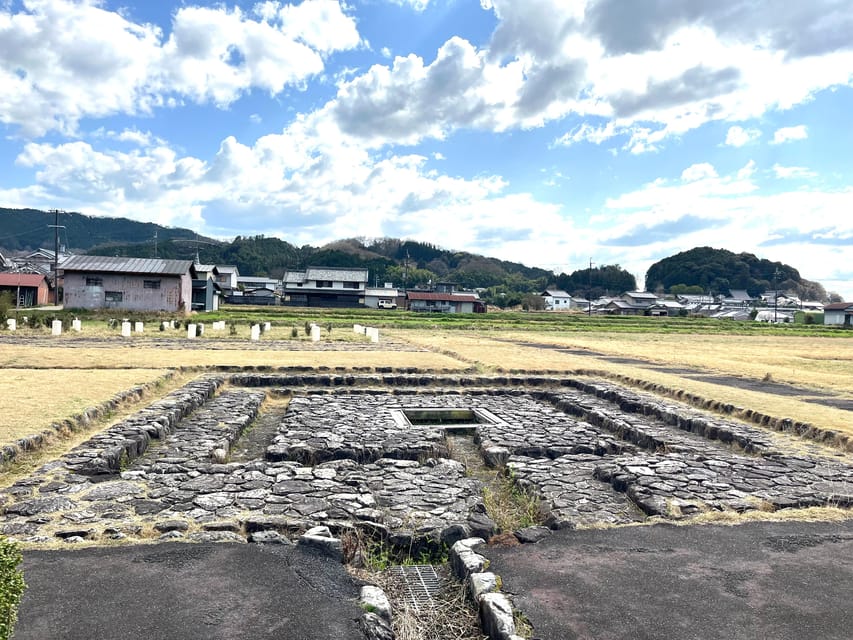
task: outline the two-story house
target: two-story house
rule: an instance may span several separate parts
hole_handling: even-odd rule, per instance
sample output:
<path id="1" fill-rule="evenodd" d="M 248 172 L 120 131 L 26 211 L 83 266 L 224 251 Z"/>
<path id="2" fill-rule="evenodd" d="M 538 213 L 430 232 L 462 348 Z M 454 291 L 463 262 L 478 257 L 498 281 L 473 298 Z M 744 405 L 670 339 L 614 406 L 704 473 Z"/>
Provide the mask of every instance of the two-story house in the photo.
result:
<path id="1" fill-rule="evenodd" d="M 287 270 L 283 280 L 283 293 L 282 304 L 291 306 L 326 307 L 356 307 L 365 305 L 365 292 L 368 280 L 368 269 L 358 268 L 308 267 L 305 271 Z"/>

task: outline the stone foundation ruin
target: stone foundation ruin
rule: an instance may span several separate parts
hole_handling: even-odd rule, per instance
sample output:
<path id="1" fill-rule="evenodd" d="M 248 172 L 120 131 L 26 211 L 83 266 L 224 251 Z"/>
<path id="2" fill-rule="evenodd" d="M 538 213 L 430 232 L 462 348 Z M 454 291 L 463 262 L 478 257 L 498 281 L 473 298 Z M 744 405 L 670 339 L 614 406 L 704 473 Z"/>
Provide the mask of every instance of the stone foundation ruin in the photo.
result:
<path id="1" fill-rule="evenodd" d="M 3 506 L 0 533 L 28 543 L 153 539 L 258 541 L 290 539 L 320 524 L 333 532 L 359 531 L 399 547 L 412 548 L 451 544 L 473 536 L 487 538 L 496 531 L 483 502 L 481 482 L 450 454 L 446 434 L 450 431 L 470 437 L 488 466 L 505 468 L 519 488 L 541 499 L 545 524 L 553 529 L 639 522 L 651 517 L 679 520 L 709 511 L 853 506 L 853 467 L 850 456 L 797 438 L 720 417 L 608 382 L 575 377 L 446 375 L 407 371 L 242 373 L 205 375 L 173 392 L 6 489 L 0 496 Z M 262 458 L 229 462 L 231 453 L 257 419 L 266 396 L 290 398 Z"/>

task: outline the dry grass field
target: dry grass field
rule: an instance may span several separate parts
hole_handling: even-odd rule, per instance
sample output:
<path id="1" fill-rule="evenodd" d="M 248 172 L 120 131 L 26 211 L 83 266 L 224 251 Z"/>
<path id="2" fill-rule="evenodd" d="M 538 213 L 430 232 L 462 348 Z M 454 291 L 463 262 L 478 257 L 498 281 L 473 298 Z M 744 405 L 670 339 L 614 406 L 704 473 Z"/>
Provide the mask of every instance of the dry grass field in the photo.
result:
<path id="1" fill-rule="evenodd" d="M 599 373 L 611 376 L 622 376 L 653 383 L 778 417 L 785 417 L 853 435 L 850 412 L 813 402 L 823 394 L 839 399 L 853 400 L 853 339 L 764 336 L 659 334 L 524 332 L 474 332 L 413 330 L 393 332 L 398 338 L 451 355 L 488 371 L 557 371 L 569 373 Z M 794 385 L 802 390 L 783 395 L 773 391 L 771 382 Z M 735 378 L 739 386 L 703 379 L 709 375 Z M 671 370 L 681 368 L 694 370 L 701 375 L 689 377 Z"/>
<path id="2" fill-rule="evenodd" d="M 286 367 L 297 366 L 330 367 L 380 366 L 403 367 L 417 367 L 425 369 L 460 369 L 466 365 L 446 355 L 429 352 L 395 351 L 336 351 L 267 349 L 259 348 L 227 348 L 227 343 L 210 343 L 212 348 L 167 348 L 144 344 L 125 343 L 117 340 L 112 348 L 58 346 L 0 345 L 0 367 L 99 369 L 140 368 L 197 368 L 218 366 L 229 367 Z"/>
<path id="3" fill-rule="evenodd" d="M 116 370 L 44 369 L 4 369 L 0 378 L 0 413 L 3 417 L 0 444 L 8 444 L 19 438 L 38 432 L 55 422 L 59 422 L 92 407 L 103 403 L 118 393 L 133 387 L 154 382 L 164 376 L 166 369 L 120 369 Z"/>

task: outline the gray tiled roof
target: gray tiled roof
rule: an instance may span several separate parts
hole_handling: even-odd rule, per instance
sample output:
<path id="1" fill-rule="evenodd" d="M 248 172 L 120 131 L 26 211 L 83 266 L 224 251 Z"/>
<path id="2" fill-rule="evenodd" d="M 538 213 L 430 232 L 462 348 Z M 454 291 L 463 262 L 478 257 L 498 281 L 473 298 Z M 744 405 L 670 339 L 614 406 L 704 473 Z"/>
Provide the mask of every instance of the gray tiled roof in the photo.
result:
<path id="1" fill-rule="evenodd" d="M 368 279 L 368 270 L 361 268 L 344 268 L 322 267 L 308 267 L 306 274 L 306 280 L 313 280 L 341 281 L 348 282 L 353 281 L 366 283 Z"/>
<path id="2" fill-rule="evenodd" d="M 188 272 L 193 264 L 191 260 L 175 260 L 119 257 L 78 255 L 70 257 L 60 268 L 66 272 L 94 272 L 171 275 L 182 275 Z"/>

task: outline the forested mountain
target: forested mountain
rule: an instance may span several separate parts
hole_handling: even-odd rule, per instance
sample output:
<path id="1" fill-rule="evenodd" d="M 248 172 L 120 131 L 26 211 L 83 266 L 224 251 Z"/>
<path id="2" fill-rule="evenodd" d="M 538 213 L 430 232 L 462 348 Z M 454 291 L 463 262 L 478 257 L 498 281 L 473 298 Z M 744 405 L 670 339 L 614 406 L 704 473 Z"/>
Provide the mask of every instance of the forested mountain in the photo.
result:
<path id="1" fill-rule="evenodd" d="M 191 240 L 198 236 L 192 230 L 166 227 L 156 224 L 139 222 L 123 218 L 94 217 L 78 213 L 60 213 L 57 217 L 54 213 L 31 209 L 12 209 L 0 207 L 0 247 L 7 252 L 29 252 L 41 247 L 53 250 L 55 238 L 53 225 L 59 224 L 59 245 L 72 252 L 83 252 L 97 246 L 146 242 L 152 242 L 156 232 L 159 243 L 180 239 Z"/>
<path id="2" fill-rule="evenodd" d="M 646 290 L 655 292 L 682 293 L 729 294 L 731 290 L 745 290 L 753 297 L 775 287 L 779 290 L 794 292 L 802 299 L 824 301 L 829 297 L 821 284 L 802 279 L 797 269 L 783 263 L 761 259 L 750 253 L 734 253 L 727 250 L 707 247 L 698 247 L 658 261 L 649 268 L 646 275 Z"/>
<path id="3" fill-rule="evenodd" d="M 638 289 L 635 277 L 618 265 L 604 265 L 575 271 L 571 274 L 560 274 L 556 279 L 557 287 L 574 295 L 594 299 L 604 296 L 617 296 L 627 291 L 634 291 Z"/>
<path id="4" fill-rule="evenodd" d="M 371 285 L 390 282 L 397 286 L 416 287 L 438 282 L 452 282 L 465 289 L 483 289 L 483 299 L 501 306 L 513 306 L 551 286 L 579 297 L 615 295 L 638 288 L 634 276 L 617 265 L 602 265 L 557 275 L 548 270 L 460 251 L 450 251 L 429 243 L 389 238 L 374 239 L 354 238 L 340 240 L 322 247 L 296 246 L 280 239 L 261 236 L 238 236 L 229 242 L 202 237 L 188 229 L 172 228 L 120 218 L 93 217 L 77 213 L 59 214 L 60 242 L 69 252 L 96 255 L 196 259 L 205 264 L 235 264 L 242 274 L 281 278 L 287 269 L 302 269 L 308 266 L 357 267 L 368 268 Z M 797 292 L 803 299 L 826 300 L 828 296 L 820 284 L 802 279 L 796 269 L 784 264 L 761 259 L 751 254 L 701 247 L 677 254 L 653 264 L 646 276 L 647 291 L 726 294 L 732 289 L 745 289 L 753 296 L 772 288 L 774 281 L 779 289 Z M 28 252 L 41 247 L 54 248 L 54 213 L 29 209 L 19 210 L 0 208 L 0 253 Z"/>

